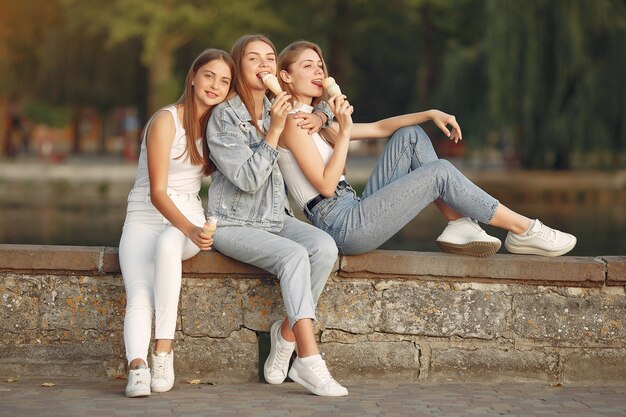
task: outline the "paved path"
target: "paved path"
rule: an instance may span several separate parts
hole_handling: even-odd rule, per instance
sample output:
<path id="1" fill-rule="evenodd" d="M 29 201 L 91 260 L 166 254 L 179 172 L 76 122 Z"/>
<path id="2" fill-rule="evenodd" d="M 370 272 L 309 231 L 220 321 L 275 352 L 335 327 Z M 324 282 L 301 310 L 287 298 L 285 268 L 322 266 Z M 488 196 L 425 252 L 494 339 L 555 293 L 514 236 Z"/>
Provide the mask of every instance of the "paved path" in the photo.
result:
<path id="1" fill-rule="evenodd" d="M 555 387 L 540 383 L 512 383 L 491 385 L 469 384 L 398 384 L 347 385 L 351 395 L 341 398 L 322 398 L 311 395 L 297 384 L 289 382 L 277 387 L 262 383 L 206 385 L 192 385 L 182 381 L 177 383 L 172 391 L 147 398 L 126 399 L 123 395 L 125 381 L 101 379 L 49 378 L 24 378 L 15 383 L 0 382 L 0 417 L 47 416 L 84 416 L 88 417 L 111 416 L 218 416 L 222 417 L 239 416 L 277 417 L 330 416 L 378 417 L 387 416 L 417 417 L 504 416 L 622 417 L 626 415 L 626 385 L 571 385 Z M 42 387 L 45 382 L 55 383 L 50 387 Z"/>

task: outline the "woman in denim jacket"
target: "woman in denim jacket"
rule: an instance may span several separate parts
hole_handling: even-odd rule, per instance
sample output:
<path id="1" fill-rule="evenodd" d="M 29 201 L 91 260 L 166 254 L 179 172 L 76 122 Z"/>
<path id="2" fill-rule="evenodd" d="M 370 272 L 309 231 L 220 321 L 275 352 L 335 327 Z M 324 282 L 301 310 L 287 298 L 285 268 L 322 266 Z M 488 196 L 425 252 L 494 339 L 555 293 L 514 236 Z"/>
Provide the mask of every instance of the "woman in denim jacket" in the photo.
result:
<path id="1" fill-rule="evenodd" d="M 209 194 L 209 213 L 218 218 L 218 227 L 213 237 L 215 248 L 225 255 L 261 268 L 279 277 L 287 319 L 275 322 L 271 327 L 271 351 L 264 367 L 264 378 L 271 384 L 281 384 L 287 375 L 289 360 L 297 344 L 297 357 L 288 375 L 315 394 L 323 396 L 346 396 L 348 391 L 333 379 L 319 353 L 313 331 L 316 304 L 337 257 L 337 248 L 332 238 L 324 232 L 293 217 L 289 208 L 283 178 L 278 167 L 276 146 L 291 107 L 289 96 L 284 93 L 278 94 L 272 105 L 266 96 L 266 89 L 260 77 L 268 73 L 276 75 L 276 51 L 271 41 L 260 34 L 241 37 L 231 50 L 236 68 L 236 95 L 215 108 L 207 126 L 207 137 L 211 158 L 217 169 L 213 174 Z"/>

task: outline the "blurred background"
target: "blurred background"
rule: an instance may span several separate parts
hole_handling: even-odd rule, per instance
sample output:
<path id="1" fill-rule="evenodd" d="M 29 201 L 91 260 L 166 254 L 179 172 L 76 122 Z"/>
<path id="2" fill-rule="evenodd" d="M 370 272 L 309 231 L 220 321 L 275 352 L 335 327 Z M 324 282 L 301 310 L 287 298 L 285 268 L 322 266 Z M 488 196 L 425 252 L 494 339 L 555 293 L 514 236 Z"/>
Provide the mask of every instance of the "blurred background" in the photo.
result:
<path id="1" fill-rule="evenodd" d="M 207 46 L 228 50 L 242 34 L 263 33 L 273 40 L 278 50 L 297 39 L 313 40 L 323 48 L 330 71 L 355 106 L 355 121 L 369 121 L 402 113 L 437 108 L 455 115 L 463 128 L 464 141 L 456 146 L 445 140 L 433 126 L 425 124 L 440 156 L 451 160 L 473 180 L 514 210 L 576 234 L 580 241 L 573 255 L 626 255 L 626 0 L 300 0 L 296 3 L 277 0 L 114 0 L 89 2 L 77 0 L 0 0 L 0 243 L 21 243 L 117 246 L 125 213 L 125 196 L 132 185 L 141 129 L 151 112 L 178 99 L 189 64 Z M 384 247 L 395 249 L 437 250 L 433 242 L 446 224 L 433 208 L 428 208 Z M 348 178 L 361 187 L 385 142 L 379 141 L 355 145 L 349 163 Z M 504 233 L 488 227 L 489 232 L 503 239 Z"/>

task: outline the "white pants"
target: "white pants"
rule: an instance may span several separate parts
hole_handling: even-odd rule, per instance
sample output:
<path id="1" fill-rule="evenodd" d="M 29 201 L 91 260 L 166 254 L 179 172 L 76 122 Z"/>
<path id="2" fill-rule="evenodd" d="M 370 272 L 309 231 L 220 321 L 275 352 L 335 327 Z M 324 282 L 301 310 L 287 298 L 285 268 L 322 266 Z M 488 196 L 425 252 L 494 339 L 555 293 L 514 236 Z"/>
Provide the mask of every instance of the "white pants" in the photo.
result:
<path id="1" fill-rule="evenodd" d="M 200 251 L 180 230 L 167 221 L 150 202 L 149 189 L 133 189 L 129 194 L 127 212 L 119 247 L 119 259 L 126 292 L 126 310 L 124 324 L 124 336 L 127 360 L 142 359 L 147 363 L 147 358 L 151 336 L 153 313 L 155 317 L 155 339 L 174 339 L 182 275 L 182 261 L 191 258 Z M 193 224 L 201 227 L 205 221 L 205 215 L 198 195 L 188 194 L 178 194 L 168 190 L 168 194 L 179 209 Z"/>

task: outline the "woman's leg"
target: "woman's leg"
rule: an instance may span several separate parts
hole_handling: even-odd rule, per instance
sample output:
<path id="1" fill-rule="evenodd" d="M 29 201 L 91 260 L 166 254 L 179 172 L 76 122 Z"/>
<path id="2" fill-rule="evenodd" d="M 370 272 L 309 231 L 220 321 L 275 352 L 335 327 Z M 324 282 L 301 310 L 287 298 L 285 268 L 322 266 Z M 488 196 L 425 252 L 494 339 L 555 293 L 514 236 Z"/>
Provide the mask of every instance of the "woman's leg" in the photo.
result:
<path id="1" fill-rule="evenodd" d="M 147 356 L 151 337 L 152 319 L 154 308 L 154 250 L 156 241 L 163 227 L 160 219 L 150 211 L 136 211 L 128 213 L 123 230 L 119 248 L 119 258 L 126 291 L 126 305 L 124 325 L 124 337 L 126 348 L 126 353 L 130 368 L 143 364 L 147 366 Z"/>
<path id="2" fill-rule="evenodd" d="M 277 234 L 298 243 L 307 249 L 311 268 L 311 292 L 313 300 L 316 306 L 328 278 L 334 267 L 337 257 L 337 247 L 333 239 L 325 232 L 309 224 L 287 216 L 282 230 Z M 298 349 L 298 355 L 302 357 L 317 354 L 317 346 L 313 337 L 308 337 L 308 330 L 301 331 L 301 338 L 297 337 L 297 326 L 291 327 L 286 317 L 281 326 L 281 335 L 286 341 L 293 342 L 300 339 L 297 345 Z M 299 324 L 305 329 L 311 328 L 310 336 L 312 336 L 312 321 L 307 325 Z M 303 343 L 306 338 L 307 342 Z"/>
<path id="3" fill-rule="evenodd" d="M 277 276 L 279 280 L 284 304 L 291 327 L 300 319 L 315 319 L 315 305 L 311 291 L 311 269 L 308 250 L 300 244 L 289 239 L 267 231 L 250 227 L 236 226 L 218 226 L 214 236 L 214 246 L 220 253 L 243 262 L 259 267 Z"/>
<path id="4" fill-rule="evenodd" d="M 362 197 L 365 198 L 373 193 L 421 166 L 439 159 L 435 151 L 430 138 L 420 126 L 407 126 L 396 131 L 389 140 L 366 184 Z M 446 220 L 452 221 L 465 217 L 438 198 L 434 202 Z"/>
<path id="5" fill-rule="evenodd" d="M 173 338 L 174 340 L 182 275 L 182 261 L 194 256 L 201 250 L 192 242 L 177 228 L 170 225 L 160 235 L 157 242 L 154 255 L 155 273 L 155 287 L 154 291 L 155 305 L 155 337 L 156 341 L 155 352 L 170 352 Z"/>
<path id="6" fill-rule="evenodd" d="M 498 201 L 486 193 L 470 181 L 451 164 L 447 161 L 439 159 L 416 169 L 347 207 L 341 207 L 342 201 L 323 218 L 312 217 L 316 224 L 328 225 L 328 230 L 344 253 L 349 254 L 364 253 L 375 249 L 400 230 L 426 206 L 439 197 L 453 209 L 485 223 L 490 223 L 498 205 Z"/>

